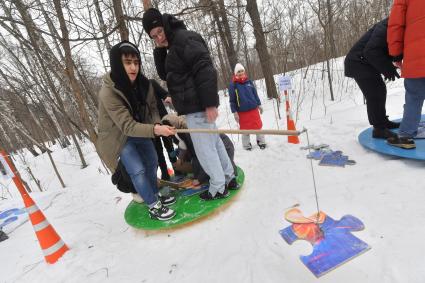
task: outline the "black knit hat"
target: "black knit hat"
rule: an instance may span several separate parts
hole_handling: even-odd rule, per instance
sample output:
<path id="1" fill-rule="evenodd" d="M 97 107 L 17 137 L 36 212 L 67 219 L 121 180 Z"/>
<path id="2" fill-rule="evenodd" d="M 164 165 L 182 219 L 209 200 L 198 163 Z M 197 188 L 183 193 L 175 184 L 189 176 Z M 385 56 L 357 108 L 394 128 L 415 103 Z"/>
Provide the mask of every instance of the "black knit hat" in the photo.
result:
<path id="1" fill-rule="evenodd" d="M 150 8 L 144 13 L 142 21 L 144 30 L 146 31 L 149 36 L 150 36 L 150 32 L 153 28 L 157 27 L 161 27 L 165 26 L 163 24 L 162 15 L 159 10 L 158 10 L 154 8 Z"/>

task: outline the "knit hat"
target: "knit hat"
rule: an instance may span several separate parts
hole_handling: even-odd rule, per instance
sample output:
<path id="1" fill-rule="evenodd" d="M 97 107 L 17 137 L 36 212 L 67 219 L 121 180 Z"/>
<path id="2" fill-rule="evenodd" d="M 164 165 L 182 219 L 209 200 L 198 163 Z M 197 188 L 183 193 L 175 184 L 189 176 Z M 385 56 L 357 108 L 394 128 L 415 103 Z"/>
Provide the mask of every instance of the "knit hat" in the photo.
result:
<path id="1" fill-rule="evenodd" d="M 238 71 L 242 71 L 241 70 L 245 71 L 245 69 L 243 65 L 239 63 L 237 63 L 234 70 L 234 74 L 236 75 Z"/>
<path id="2" fill-rule="evenodd" d="M 139 51 L 135 45 L 126 40 L 124 40 L 117 44 L 112 47 L 110 51 L 110 56 L 111 78 L 120 90 L 126 91 L 131 89 L 131 83 L 126 72 L 121 59 L 122 55 L 127 53 L 136 55 L 140 61 L 140 55 Z M 140 69 L 139 72 L 140 74 Z"/>
<path id="3" fill-rule="evenodd" d="M 142 19 L 143 27 L 146 32 L 150 37 L 150 32 L 153 28 L 157 27 L 161 27 L 165 26 L 163 24 L 162 15 L 159 10 L 158 10 L 154 8 L 149 8 L 144 14 Z"/>

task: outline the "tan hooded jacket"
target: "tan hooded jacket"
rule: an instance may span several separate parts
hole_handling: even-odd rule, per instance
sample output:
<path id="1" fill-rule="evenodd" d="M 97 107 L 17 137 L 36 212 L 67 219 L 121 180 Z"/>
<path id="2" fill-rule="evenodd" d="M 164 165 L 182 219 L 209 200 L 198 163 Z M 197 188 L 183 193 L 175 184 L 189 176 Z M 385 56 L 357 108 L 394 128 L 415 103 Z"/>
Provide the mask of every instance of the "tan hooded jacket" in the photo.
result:
<path id="1" fill-rule="evenodd" d="M 140 123 L 134 120 L 132 114 L 132 110 L 129 102 L 122 92 L 115 88 L 114 84 L 108 72 L 103 78 L 103 84 L 99 94 L 98 117 L 98 138 L 97 143 L 98 153 L 109 169 L 114 173 L 117 166 L 120 153 L 128 137 L 133 137 L 154 138 L 154 124 L 159 123 L 160 118 L 156 104 L 156 101 L 152 85 L 150 83 L 146 101 L 150 110 L 144 118 L 145 123 Z"/>

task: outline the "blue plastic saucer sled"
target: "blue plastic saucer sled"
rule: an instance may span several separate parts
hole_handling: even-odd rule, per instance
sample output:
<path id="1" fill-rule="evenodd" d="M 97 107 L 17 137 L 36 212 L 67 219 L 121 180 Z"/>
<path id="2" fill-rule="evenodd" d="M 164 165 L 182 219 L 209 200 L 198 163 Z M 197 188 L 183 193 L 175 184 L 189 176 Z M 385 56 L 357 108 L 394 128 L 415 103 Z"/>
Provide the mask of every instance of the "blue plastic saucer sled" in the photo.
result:
<path id="1" fill-rule="evenodd" d="M 372 127 L 361 132 L 358 138 L 360 144 L 369 149 L 383 154 L 400 157 L 411 159 L 421 160 L 425 160 L 425 139 L 415 139 L 416 149 L 404 149 L 389 145 L 387 143 L 385 139 L 378 139 L 372 138 Z M 422 115 L 422 121 L 425 121 L 425 115 Z M 397 133 L 398 130 L 392 130 Z M 400 121 L 401 119 L 395 120 Z"/>

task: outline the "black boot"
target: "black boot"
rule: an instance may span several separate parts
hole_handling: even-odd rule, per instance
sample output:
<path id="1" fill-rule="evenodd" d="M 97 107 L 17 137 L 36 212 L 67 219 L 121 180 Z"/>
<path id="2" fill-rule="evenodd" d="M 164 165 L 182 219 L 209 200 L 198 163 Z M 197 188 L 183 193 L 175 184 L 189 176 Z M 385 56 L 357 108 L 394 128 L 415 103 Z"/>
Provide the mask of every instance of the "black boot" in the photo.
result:
<path id="1" fill-rule="evenodd" d="M 386 128 L 375 128 L 374 126 L 372 134 L 373 139 L 374 138 L 383 139 L 387 139 L 391 137 L 397 137 L 397 134 L 396 134 L 388 129 Z"/>
<path id="2" fill-rule="evenodd" d="M 264 143 L 259 143 L 261 142 L 257 140 L 257 145 L 258 145 L 260 149 L 265 149 L 266 148 L 266 144 Z"/>
<path id="3" fill-rule="evenodd" d="M 252 144 L 250 143 L 245 147 L 243 148 L 246 150 L 251 151 L 252 149 Z"/>
<path id="4" fill-rule="evenodd" d="M 217 192 L 214 197 L 213 195 L 212 197 L 211 193 L 207 190 L 205 191 L 200 194 L 200 198 L 207 201 L 212 200 L 220 199 L 225 198 L 229 196 L 229 193 L 227 188 L 224 189 L 223 193 Z"/>
<path id="5" fill-rule="evenodd" d="M 388 129 L 396 129 L 400 127 L 400 123 L 398 122 L 394 122 L 389 120 L 387 115 L 386 118 L 385 127 Z"/>
<path id="6" fill-rule="evenodd" d="M 235 190 L 239 189 L 239 183 L 238 185 L 237 181 L 235 176 L 226 186 L 227 189 L 230 190 Z"/>

